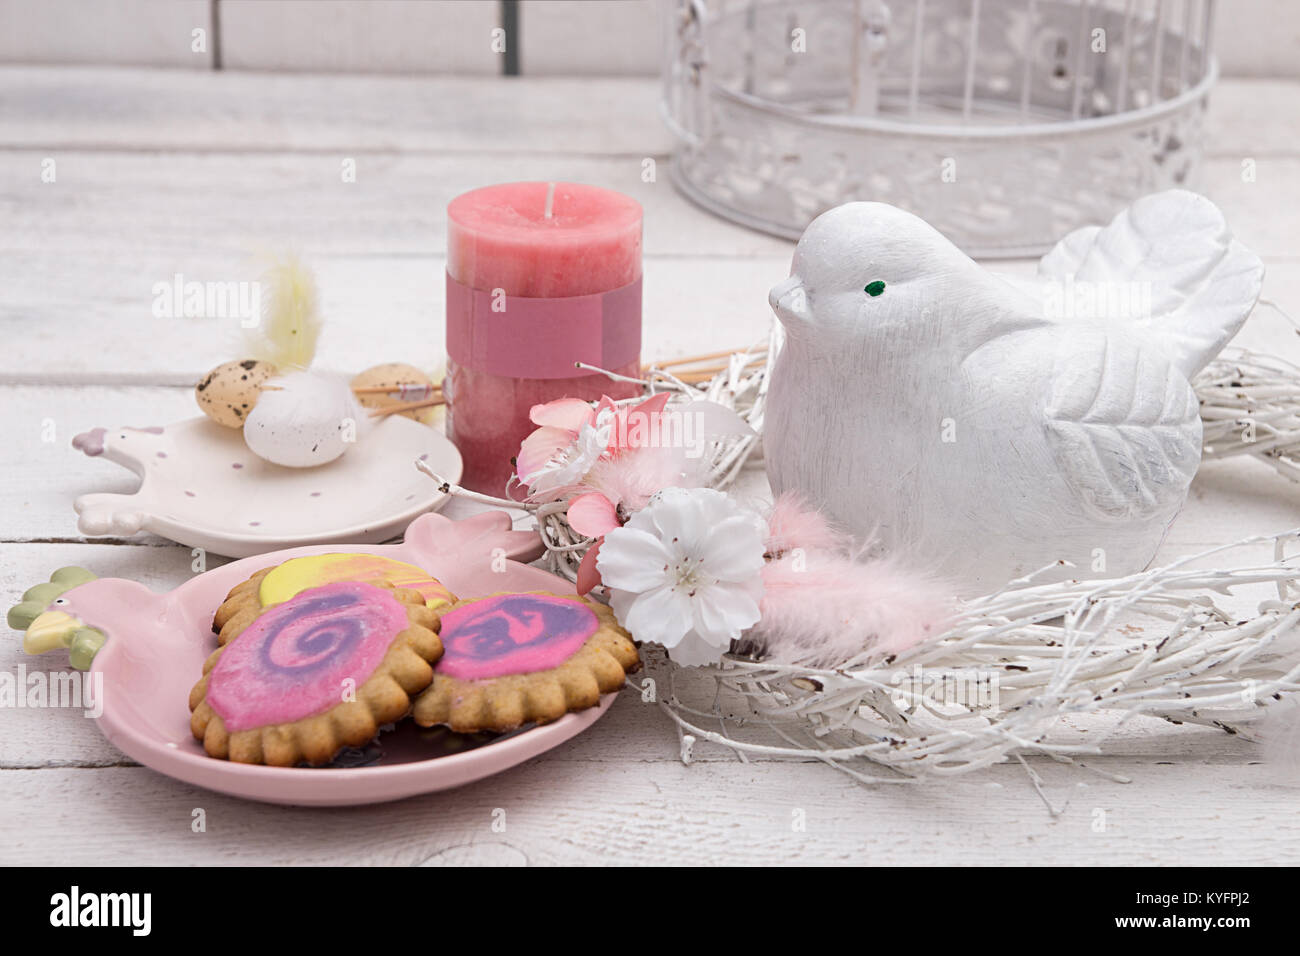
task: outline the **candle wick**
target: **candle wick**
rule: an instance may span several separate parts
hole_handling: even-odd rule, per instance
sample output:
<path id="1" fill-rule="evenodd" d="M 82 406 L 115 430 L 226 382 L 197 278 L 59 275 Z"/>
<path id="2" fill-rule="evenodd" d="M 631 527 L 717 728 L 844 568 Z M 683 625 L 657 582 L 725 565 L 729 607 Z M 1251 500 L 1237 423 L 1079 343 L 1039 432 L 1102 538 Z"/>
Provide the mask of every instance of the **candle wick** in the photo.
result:
<path id="1" fill-rule="evenodd" d="M 552 219 L 554 199 L 556 184 L 552 182 L 548 183 L 545 204 L 544 217 L 547 219 Z"/>

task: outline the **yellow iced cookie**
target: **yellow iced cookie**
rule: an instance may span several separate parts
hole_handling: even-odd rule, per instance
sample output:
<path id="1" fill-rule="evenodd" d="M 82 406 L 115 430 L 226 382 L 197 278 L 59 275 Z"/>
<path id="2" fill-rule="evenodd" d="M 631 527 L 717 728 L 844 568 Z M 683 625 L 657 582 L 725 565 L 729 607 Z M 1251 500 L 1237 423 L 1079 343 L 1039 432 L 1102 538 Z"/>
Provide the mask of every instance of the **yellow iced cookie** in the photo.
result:
<path id="1" fill-rule="evenodd" d="M 330 553 L 292 559 L 273 568 L 262 578 L 259 587 L 260 604 L 265 607 L 287 601 L 303 590 L 340 581 L 353 581 L 371 583 L 387 581 L 395 588 L 417 590 L 424 598 L 429 608 L 453 602 L 455 598 L 447 588 L 419 567 L 373 554 L 355 553 Z"/>

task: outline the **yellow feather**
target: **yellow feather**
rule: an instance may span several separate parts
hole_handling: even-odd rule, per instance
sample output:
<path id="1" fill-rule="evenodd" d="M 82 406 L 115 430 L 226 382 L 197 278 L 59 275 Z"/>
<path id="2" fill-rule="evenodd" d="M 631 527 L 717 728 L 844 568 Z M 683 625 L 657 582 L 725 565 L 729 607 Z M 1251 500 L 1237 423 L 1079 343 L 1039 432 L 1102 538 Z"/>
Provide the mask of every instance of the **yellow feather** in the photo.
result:
<path id="1" fill-rule="evenodd" d="M 315 279 L 310 269 L 294 254 L 285 254 L 275 258 L 260 278 L 262 308 L 260 325 L 251 331 L 248 356 L 273 364 L 280 370 L 308 368 L 314 357 L 321 328 Z"/>

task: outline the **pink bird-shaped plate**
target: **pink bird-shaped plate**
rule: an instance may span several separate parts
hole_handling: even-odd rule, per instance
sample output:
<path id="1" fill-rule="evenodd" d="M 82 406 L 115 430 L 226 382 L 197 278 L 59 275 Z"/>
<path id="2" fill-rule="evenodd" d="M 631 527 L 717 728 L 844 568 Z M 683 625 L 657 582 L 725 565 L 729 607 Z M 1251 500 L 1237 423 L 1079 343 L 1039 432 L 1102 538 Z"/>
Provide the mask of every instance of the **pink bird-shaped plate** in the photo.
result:
<path id="1" fill-rule="evenodd" d="M 325 806 L 376 803 L 455 787 L 495 774 L 549 750 L 588 728 L 605 713 L 616 695 L 606 694 L 596 707 L 506 735 L 459 735 L 441 728 L 421 729 L 407 718 L 362 750 L 348 751 L 331 765 L 323 768 L 248 765 L 208 757 L 191 733 L 188 696 L 216 642 L 211 627 L 213 615 L 230 590 L 260 570 L 296 557 L 341 552 L 379 555 L 422 568 L 462 599 L 502 591 L 574 592 L 568 581 L 519 561 L 535 559 L 542 548 L 536 533 L 512 530 L 508 514 L 492 511 L 459 521 L 430 513 L 411 522 L 401 545 L 313 545 L 247 558 L 204 573 L 162 595 L 129 580 L 96 578 L 72 568 L 28 593 L 49 588 L 37 603 L 50 606 L 28 629 L 28 647 L 41 620 L 70 618 L 77 634 L 90 637 L 90 651 L 71 640 L 73 663 L 80 653 L 92 655 L 89 673 L 102 675 L 102 713 L 96 720 L 106 738 L 126 755 L 155 770 L 182 781 L 227 794 L 272 803 Z"/>

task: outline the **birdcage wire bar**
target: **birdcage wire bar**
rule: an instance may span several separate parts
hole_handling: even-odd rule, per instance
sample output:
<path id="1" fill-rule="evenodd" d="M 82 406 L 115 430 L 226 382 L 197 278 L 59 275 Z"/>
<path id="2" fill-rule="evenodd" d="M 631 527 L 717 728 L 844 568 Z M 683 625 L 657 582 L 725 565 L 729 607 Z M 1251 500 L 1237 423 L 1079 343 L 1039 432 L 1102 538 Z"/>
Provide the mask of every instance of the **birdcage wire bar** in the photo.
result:
<path id="1" fill-rule="evenodd" d="M 678 142 L 671 173 L 676 184 L 692 200 L 727 219 L 793 239 L 818 213 L 855 198 L 891 202 L 926 218 L 973 256 L 1038 256 L 1072 228 L 1103 221 L 1147 191 L 1196 184 L 1206 103 L 1217 74 L 1211 48 L 1216 0 L 667 0 L 663 113 Z"/>

